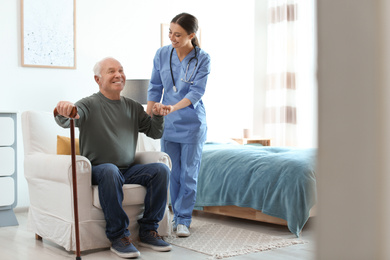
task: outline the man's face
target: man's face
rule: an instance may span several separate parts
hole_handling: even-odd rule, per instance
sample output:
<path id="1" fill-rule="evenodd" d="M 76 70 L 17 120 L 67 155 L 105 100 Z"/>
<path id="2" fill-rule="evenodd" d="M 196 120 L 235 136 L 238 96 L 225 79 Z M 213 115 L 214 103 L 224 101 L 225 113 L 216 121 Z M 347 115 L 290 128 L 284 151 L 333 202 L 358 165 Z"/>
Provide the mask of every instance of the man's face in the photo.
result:
<path id="1" fill-rule="evenodd" d="M 103 94 L 107 93 L 108 94 L 120 94 L 124 87 L 126 79 L 122 65 L 118 61 L 114 59 L 108 59 L 103 61 L 101 65 L 101 73 L 100 71 L 101 76 L 99 77 L 95 76 L 95 79 L 99 86 Z"/>

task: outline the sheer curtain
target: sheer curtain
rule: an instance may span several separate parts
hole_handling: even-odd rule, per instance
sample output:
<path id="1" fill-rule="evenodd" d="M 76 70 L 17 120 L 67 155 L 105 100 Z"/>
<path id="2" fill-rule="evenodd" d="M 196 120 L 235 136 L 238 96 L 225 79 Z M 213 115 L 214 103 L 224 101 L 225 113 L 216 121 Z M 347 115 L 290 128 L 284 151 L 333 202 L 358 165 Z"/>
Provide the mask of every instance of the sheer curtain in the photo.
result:
<path id="1" fill-rule="evenodd" d="M 267 71 L 265 111 L 265 134 L 272 139 L 272 145 L 279 146 L 315 146 L 316 134 L 316 119 L 315 112 L 316 110 L 315 93 L 312 92 L 316 89 L 315 77 L 314 28 L 314 0 L 297 1 L 299 0 L 268 0 L 267 55 Z M 309 28 L 306 23 L 310 23 Z M 310 110 L 309 115 L 306 110 Z M 310 141 L 304 139 L 310 139 Z"/>

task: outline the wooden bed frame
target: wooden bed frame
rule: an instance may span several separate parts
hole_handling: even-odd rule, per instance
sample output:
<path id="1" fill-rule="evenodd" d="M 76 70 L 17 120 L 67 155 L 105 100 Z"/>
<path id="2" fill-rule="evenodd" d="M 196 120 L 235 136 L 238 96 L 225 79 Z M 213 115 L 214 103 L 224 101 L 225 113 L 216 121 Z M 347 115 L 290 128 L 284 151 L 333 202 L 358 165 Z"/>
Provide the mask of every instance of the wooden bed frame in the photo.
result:
<path id="1" fill-rule="evenodd" d="M 245 219 L 275 224 L 287 226 L 287 221 L 283 219 L 267 215 L 258 210 L 253 209 L 253 208 L 233 206 L 205 206 L 201 211 L 209 213 Z M 310 211 L 310 217 L 315 216 L 316 206 L 314 206 Z"/>

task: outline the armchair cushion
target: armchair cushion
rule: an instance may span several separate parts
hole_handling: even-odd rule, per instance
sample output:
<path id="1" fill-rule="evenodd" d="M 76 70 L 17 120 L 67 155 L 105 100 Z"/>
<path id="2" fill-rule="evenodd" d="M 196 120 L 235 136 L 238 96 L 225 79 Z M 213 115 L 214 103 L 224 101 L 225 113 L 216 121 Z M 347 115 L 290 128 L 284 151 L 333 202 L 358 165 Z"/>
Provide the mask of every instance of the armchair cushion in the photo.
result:
<path id="1" fill-rule="evenodd" d="M 122 203 L 123 206 L 134 205 L 142 205 L 144 204 L 144 200 L 146 193 L 146 188 L 143 186 L 136 184 L 127 184 L 123 186 L 123 189 L 124 199 Z M 98 208 L 102 209 L 99 199 L 98 191 L 98 187 L 97 185 L 93 185 L 93 205 Z"/>

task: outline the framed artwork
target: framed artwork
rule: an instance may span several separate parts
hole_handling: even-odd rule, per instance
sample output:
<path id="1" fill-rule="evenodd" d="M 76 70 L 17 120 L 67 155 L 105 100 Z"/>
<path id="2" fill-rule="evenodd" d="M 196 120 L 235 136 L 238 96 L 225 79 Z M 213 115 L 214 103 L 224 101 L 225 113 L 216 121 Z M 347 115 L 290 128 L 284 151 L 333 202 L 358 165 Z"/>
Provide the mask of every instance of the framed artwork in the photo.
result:
<path id="1" fill-rule="evenodd" d="M 161 47 L 171 44 L 171 42 L 169 38 L 169 24 L 165 23 L 161 23 Z M 196 34 L 197 37 L 199 42 L 199 45 L 201 45 L 201 28 L 199 28 L 197 33 Z"/>
<path id="2" fill-rule="evenodd" d="M 29 67 L 57 68 L 70 69 L 76 69 L 76 18 L 75 0 L 21 0 L 21 48 L 22 66 Z"/>

